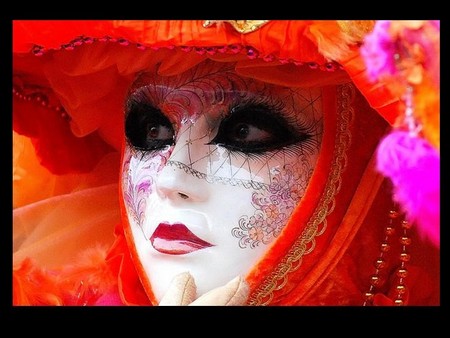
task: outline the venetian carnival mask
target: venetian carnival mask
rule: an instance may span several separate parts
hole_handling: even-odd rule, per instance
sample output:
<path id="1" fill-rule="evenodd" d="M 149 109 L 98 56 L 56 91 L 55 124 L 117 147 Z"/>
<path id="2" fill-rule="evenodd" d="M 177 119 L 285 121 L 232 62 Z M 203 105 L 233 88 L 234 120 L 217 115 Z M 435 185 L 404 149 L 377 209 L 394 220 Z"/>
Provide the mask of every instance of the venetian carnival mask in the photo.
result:
<path id="1" fill-rule="evenodd" d="M 240 76 L 235 72 L 233 64 L 205 61 L 180 75 L 163 77 L 153 73 L 142 73 L 135 81 L 127 98 L 125 110 L 125 128 L 126 140 L 123 153 L 121 178 L 122 194 L 134 245 L 141 265 L 157 299 L 161 299 L 174 276 L 187 270 L 194 277 L 199 296 L 239 275 L 244 276 L 264 254 L 279 235 L 294 209 L 304 194 L 318 158 L 323 132 L 322 93 L 320 88 L 287 88 Z"/>

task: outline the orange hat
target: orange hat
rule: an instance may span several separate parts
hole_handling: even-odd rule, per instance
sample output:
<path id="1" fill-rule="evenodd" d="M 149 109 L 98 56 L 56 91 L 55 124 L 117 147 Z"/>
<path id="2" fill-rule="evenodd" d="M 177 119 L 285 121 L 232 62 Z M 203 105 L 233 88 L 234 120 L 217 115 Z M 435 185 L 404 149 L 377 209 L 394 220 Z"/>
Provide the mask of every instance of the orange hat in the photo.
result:
<path id="1" fill-rule="evenodd" d="M 340 21 L 322 20 L 286 21 L 272 20 L 212 22 L 199 20 L 183 21 L 14 21 L 13 28 L 14 131 L 32 138 L 42 164 L 55 174 L 91 171 L 105 154 L 120 150 L 123 142 L 123 103 L 129 87 L 138 72 L 152 71 L 164 76 L 179 74 L 207 59 L 219 62 L 233 62 L 238 74 L 263 81 L 291 87 L 324 87 L 324 133 L 321 153 L 306 193 L 278 238 L 265 255 L 246 276 L 251 291 L 248 303 L 252 305 L 356 305 L 373 298 L 375 293 L 383 294 L 379 301 L 389 303 L 395 299 L 413 304 L 434 304 L 438 302 L 438 259 L 435 248 L 423 243 L 413 249 L 414 263 L 410 276 L 413 285 L 419 277 L 422 283 L 415 293 L 399 294 L 396 290 L 405 284 L 398 277 L 398 269 L 404 268 L 402 246 L 393 242 L 387 266 L 383 271 L 386 283 L 378 284 L 376 279 L 382 277 L 381 264 L 374 267 L 373 263 L 385 258 L 380 248 L 393 219 L 390 185 L 375 169 L 373 154 L 379 142 L 400 114 L 400 99 L 382 82 L 374 83 L 368 79 L 360 49 L 364 36 L 373 29 L 374 21 Z M 118 275 L 122 301 L 128 304 L 157 304 L 150 285 L 138 277 L 145 273 L 134 250 L 127 222 L 116 229 L 116 240 L 107 258 Z M 418 235 L 411 234 L 413 241 L 420 241 Z"/>

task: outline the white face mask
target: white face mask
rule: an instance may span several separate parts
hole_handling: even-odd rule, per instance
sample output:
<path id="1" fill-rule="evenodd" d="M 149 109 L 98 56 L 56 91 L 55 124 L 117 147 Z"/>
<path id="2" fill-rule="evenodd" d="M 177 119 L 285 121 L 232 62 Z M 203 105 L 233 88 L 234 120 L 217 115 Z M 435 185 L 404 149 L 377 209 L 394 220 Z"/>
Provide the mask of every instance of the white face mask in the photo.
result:
<path id="1" fill-rule="evenodd" d="M 198 296 L 229 281 L 238 275 L 246 275 L 267 250 L 280 233 L 305 191 L 319 154 L 322 134 L 322 102 L 320 89 L 295 89 L 266 84 L 255 80 L 239 77 L 228 64 L 208 62 L 176 77 L 165 78 L 147 75 L 140 77 L 127 101 L 126 122 L 127 144 L 124 151 L 122 175 L 123 196 L 137 253 L 157 299 L 161 299 L 173 277 L 188 270 L 195 279 Z"/>

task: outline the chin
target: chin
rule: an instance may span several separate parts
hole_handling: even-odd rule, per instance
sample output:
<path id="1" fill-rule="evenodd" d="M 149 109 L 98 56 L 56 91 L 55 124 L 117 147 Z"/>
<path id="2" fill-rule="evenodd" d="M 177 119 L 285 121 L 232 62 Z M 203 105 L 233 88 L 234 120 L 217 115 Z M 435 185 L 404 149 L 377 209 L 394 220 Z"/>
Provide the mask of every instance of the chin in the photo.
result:
<path id="1" fill-rule="evenodd" d="M 226 275 L 218 273 L 218 271 L 212 267 L 205 265 L 205 258 L 191 257 L 186 257 L 192 255 L 185 255 L 183 259 L 176 261 L 173 257 L 153 258 L 151 264 L 151 269 L 147 269 L 147 274 L 149 277 L 153 292 L 157 300 L 160 301 L 167 291 L 174 277 L 184 272 L 188 272 L 193 276 L 197 290 L 197 298 L 211 290 L 217 287 L 224 285 L 236 276 L 229 275 L 229 271 Z"/>

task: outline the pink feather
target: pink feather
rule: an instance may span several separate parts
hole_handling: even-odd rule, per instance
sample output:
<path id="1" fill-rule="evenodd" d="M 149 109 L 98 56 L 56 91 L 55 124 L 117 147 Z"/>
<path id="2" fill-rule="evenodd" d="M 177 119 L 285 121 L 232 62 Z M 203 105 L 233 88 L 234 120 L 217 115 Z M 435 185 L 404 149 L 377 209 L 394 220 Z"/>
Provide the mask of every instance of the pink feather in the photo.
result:
<path id="1" fill-rule="evenodd" d="M 419 233 L 430 240 L 438 248 L 440 244 L 440 159 L 439 152 L 424 139 L 420 137 L 413 136 L 409 132 L 396 130 L 392 132 L 381 141 L 377 150 L 377 169 L 392 181 L 394 188 L 394 198 L 402 207 L 407 216 L 409 221 L 417 224 Z"/>

